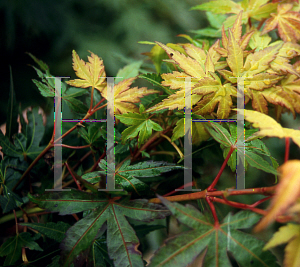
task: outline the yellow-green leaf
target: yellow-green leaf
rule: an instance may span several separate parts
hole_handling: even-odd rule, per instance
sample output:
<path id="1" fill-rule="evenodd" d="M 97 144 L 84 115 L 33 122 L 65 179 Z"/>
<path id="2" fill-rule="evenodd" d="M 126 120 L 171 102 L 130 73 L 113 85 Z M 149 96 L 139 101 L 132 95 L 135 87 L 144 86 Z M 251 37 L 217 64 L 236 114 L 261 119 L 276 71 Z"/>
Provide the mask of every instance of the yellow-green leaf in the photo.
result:
<path id="1" fill-rule="evenodd" d="M 253 123 L 253 127 L 260 128 L 260 132 L 259 130 L 255 135 L 260 136 L 265 136 L 283 138 L 287 137 L 292 138 L 292 139 L 300 148 L 300 130 L 296 130 L 287 128 L 284 128 L 272 118 L 269 116 L 256 111 L 248 110 L 234 109 L 236 110 L 240 113 L 245 115 L 245 119 L 250 122 Z"/>
<path id="2" fill-rule="evenodd" d="M 79 57 L 75 50 L 73 50 L 73 68 L 76 74 L 80 79 L 77 79 L 69 81 L 66 83 L 72 86 L 84 88 L 91 87 L 93 87 L 101 91 L 105 85 L 105 77 L 106 75 L 104 69 L 103 61 L 98 56 L 91 52 L 91 56 L 88 56 L 88 62 L 85 62 L 81 59 Z"/>

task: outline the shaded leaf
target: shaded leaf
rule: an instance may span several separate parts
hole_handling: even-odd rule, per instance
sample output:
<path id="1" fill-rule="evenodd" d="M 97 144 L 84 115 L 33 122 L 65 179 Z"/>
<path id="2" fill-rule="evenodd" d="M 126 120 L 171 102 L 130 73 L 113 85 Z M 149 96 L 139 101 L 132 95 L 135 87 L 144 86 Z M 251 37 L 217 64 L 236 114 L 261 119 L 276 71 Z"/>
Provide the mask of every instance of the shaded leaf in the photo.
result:
<path id="1" fill-rule="evenodd" d="M 253 266 L 279 266 L 276 262 L 276 257 L 269 252 L 262 252 L 264 242 L 247 233 L 242 232 L 236 229 L 243 229 L 251 227 L 258 221 L 260 216 L 249 211 L 242 211 L 232 215 L 230 212 L 219 225 L 214 225 L 207 221 L 204 215 L 191 205 L 187 204 L 186 206 L 176 203 L 172 203 L 162 197 L 158 196 L 163 204 L 167 206 L 175 217 L 182 223 L 188 226 L 191 230 L 183 233 L 167 241 L 155 254 L 152 258 L 149 266 L 186 266 L 190 263 L 202 252 L 207 249 L 203 266 L 207 267 L 214 266 L 232 266 L 227 255 L 227 251 L 231 252 L 238 263 L 242 266 L 249 266 L 253 264 Z"/>
<path id="2" fill-rule="evenodd" d="M 22 250 L 23 247 L 33 250 L 43 251 L 40 247 L 34 240 L 30 233 L 26 232 L 23 232 L 19 234 L 16 234 L 16 236 L 8 238 L 2 245 L 0 248 L 0 255 L 1 257 L 6 256 L 4 263 L 4 266 L 12 265 L 18 260 L 21 258 Z"/>
<path id="3" fill-rule="evenodd" d="M 50 222 L 43 224 L 45 223 L 20 223 L 20 225 L 27 226 L 38 231 L 40 233 L 47 236 L 48 237 L 55 240 L 55 241 L 60 242 L 65 238 L 65 233 L 70 226 L 70 225 L 61 221 L 58 221 L 58 223 Z"/>
<path id="4" fill-rule="evenodd" d="M 89 214 L 69 228 L 66 233 L 66 237 L 61 243 L 60 248 L 62 249 L 61 266 L 68 266 L 77 259 L 83 259 L 87 257 L 86 251 L 90 249 L 93 240 L 102 235 L 104 231 L 104 223 L 107 222 L 107 245 L 109 257 L 113 260 L 115 266 L 121 267 L 124 266 L 144 266 L 141 254 L 138 249 L 139 241 L 133 229 L 127 221 L 125 216 L 137 220 L 147 222 L 152 220 L 165 218 L 170 213 L 160 205 L 148 203 L 148 200 L 136 200 L 130 201 L 126 200 L 114 201 L 103 198 L 98 194 L 90 194 L 82 191 L 72 190 L 69 192 L 55 192 L 47 193 L 35 198 L 29 195 L 30 199 L 41 207 L 45 208 L 53 212 L 58 211 L 61 215 L 75 213 L 86 210 L 92 210 Z"/>
<path id="5" fill-rule="evenodd" d="M 138 163 L 134 165 L 129 165 L 131 160 L 127 160 L 121 165 L 119 169 L 115 171 L 115 182 L 121 185 L 125 190 L 130 192 L 134 191 L 138 194 L 142 191 L 149 190 L 149 186 L 142 181 L 141 177 L 152 177 L 159 176 L 163 173 L 171 171 L 177 169 L 183 169 L 183 166 L 177 166 L 172 163 L 162 162 L 146 161 Z M 95 176 L 101 174 L 107 174 L 105 173 L 113 170 L 107 169 L 107 164 L 105 160 L 101 160 L 99 166 L 105 171 L 94 172 Z M 138 177 L 139 179 L 135 178 Z M 92 175 L 92 173 L 89 174 Z"/>

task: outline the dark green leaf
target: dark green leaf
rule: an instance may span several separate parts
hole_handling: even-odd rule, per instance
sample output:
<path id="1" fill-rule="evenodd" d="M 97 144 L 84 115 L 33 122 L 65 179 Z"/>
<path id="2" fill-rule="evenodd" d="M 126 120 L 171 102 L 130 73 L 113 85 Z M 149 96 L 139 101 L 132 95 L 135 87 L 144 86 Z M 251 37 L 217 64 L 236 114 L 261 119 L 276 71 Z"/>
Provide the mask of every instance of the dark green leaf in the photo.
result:
<path id="1" fill-rule="evenodd" d="M 70 109 L 77 113 L 82 114 L 86 114 L 88 110 L 88 107 L 81 101 L 72 97 L 67 96 L 69 97 L 64 97 L 63 100 L 66 103 Z"/>
<path id="2" fill-rule="evenodd" d="M 30 233 L 26 232 L 22 232 L 22 233 L 16 235 L 16 236 L 8 238 L 2 245 L 0 249 L 0 255 L 1 257 L 6 256 L 5 263 L 4 261 L 4 266 L 13 265 L 16 261 L 20 259 L 22 252 L 22 247 L 25 247 L 30 249 L 33 250 L 43 251 L 37 243 L 35 242 Z"/>
<path id="3" fill-rule="evenodd" d="M 182 223 L 193 229 L 183 233 L 170 240 L 156 252 L 149 266 L 186 266 L 192 262 L 197 256 L 207 248 L 207 252 L 205 256 L 203 266 L 207 267 L 224 266 L 232 266 L 227 255 L 227 251 L 231 252 L 234 257 L 240 266 L 250 267 L 251 266 L 266 266 L 273 267 L 278 266 L 276 257 L 269 251 L 261 251 L 264 246 L 264 242 L 249 234 L 236 230 L 252 227 L 260 218 L 260 216 L 250 211 L 241 211 L 234 215 L 230 213 L 224 219 L 220 225 L 215 225 L 208 222 L 202 213 L 199 212 L 194 206 L 187 204 L 186 206 L 176 203 L 172 203 L 162 197 L 158 196 L 161 200 L 170 210 L 175 217 Z"/>
<path id="4" fill-rule="evenodd" d="M 20 225 L 27 226 L 38 231 L 39 233 L 43 234 L 52 239 L 56 240 L 57 242 L 61 242 L 65 237 L 65 233 L 70 226 L 70 225 L 61 221 L 60 221 L 57 223 L 49 222 L 45 224 L 41 223 L 20 223 Z"/>
<path id="5" fill-rule="evenodd" d="M 127 221 L 125 216 L 137 220 L 147 222 L 157 219 L 162 219 L 169 215 L 168 211 L 160 205 L 148 203 L 148 200 L 137 200 L 129 201 L 125 199 L 116 202 L 101 198 L 99 194 L 89 194 L 81 191 L 73 190 L 69 192 L 50 192 L 35 198 L 29 194 L 30 200 L 42 207 L 54 211 L 59 211 L 61 215 L 66 214 L 70 214 L 86 210 L 93 209 L 94 210 L 67 230 L 66 237 L 62 242 L 60 246 L 63 251 L 61 259 L 61 266 L 69 266 L 72 262 L 76 261 L 77 255 L 80 258 L 84 257 L 85 252 L 89 249 L 94 239 L 102 235 L 106 228 L 104 224 L 107 220 L 107 242 L 109 257 L 114 260 L 114 265 L 119 267 L 136 266 L 144 266 L 141 253 L 138 250 L 139 241 L 133 229 Z"/>
<path id="6" fill-rule="evenodd" d="M 52 88 L 48 85 L 46 84 L 41 82 L 34 79 L 32 80 L 39 90 L 42 95 L 42 96 L 47 97 L 55 97 L 55 93 L 53 88 Z"/>

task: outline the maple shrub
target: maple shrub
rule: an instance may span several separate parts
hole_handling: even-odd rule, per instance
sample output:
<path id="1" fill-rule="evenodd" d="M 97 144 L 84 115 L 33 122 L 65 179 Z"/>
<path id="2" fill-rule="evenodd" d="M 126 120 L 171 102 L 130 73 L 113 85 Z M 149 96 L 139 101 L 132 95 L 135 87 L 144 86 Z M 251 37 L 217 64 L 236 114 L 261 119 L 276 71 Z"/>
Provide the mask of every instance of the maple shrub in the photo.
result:
<path id="1" fill-rule="evenodd" d="M 62 102 L 62 136 L 56 139 L 53 127 L 53 114 L 48 115 L 45 121 L 36 107 L 28 110 L 26 122 L 15 100 L 14 89 L 11 83 L 5 136 L 0 130 L 0 141 L 3 157 L 0 163 L 1 190 L 0 201 L 2 212 L 0 220 L 2 241 L 0 252 L 3 266 L 135 266 L 220 266 L 277 266 L 296 267 L 300 265 L 300 159 L 289 160 L 290 140 L 300 148 L 300 130 L 282 127 L 280 123 L 282 114 L 287 112 L 296 119 L 300 111 L 300 4 L 295 1 L 244 0 L 238 3 L 228 0 L 208 1 L 192 9 L 206 11 L 210 26 L 194 32 L 195 36 L 180 34 L 190 43 L 164 44 L 157 42 L 140 42 L 152 46 L 151 52 L 144 53 L 153 64 L 141 61 L 132 62 L 117 73 L 114 82 L 114 165 L 108 162 L 107 142 L 109 134 L 106 121 L 111 87 L 106 76 L 104 64 L 100 57 L 91 52 L 86 63 L 73 50 L 73 66 L 77 79 L 61 79 L 61 102 L 56 103 L 56 110 Z M 190 183 L 184 184 L 184 142 L 185 135 L 186 86 L 190 86 L 192 117 L 191 128 L 192 166 Z M 53 100 L 58 80 L 54 79 L 45 63 L 29 54 L 39 67 L 34 67 L 40 80 L 32 80 L 43 96 Z M 263 141 L 270 137 L 278 140 L 285 139 L 285 152 L 281 159 L 273 157 Z M 246 188 L 235 189 L 237 163 L 243 156 L 244 161 Z M 243 145 L 238 144 L 237 114 L 245 117 Z M 238 108 L 239 77 L 243 82 L 245 110 Z M 62 148 L 62 162 L 53 164 L 55 145 Z M 106 179 L 113 178 L 115 190 L 107 190 Z M 62 166 L 62 175 L 54 180 L 54 172 L 58 166 Z M 134 82 L 148 87 L 133 86 Z M 278 161 L 285 161 L 280 167 Z"/>

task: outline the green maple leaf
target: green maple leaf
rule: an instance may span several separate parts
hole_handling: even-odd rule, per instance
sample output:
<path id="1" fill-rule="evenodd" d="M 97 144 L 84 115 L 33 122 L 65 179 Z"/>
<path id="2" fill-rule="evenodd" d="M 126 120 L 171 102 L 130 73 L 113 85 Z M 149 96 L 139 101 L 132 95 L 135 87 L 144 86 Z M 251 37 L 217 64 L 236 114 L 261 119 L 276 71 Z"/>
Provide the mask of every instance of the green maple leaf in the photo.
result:
<path id="1" fill-rule="evenodd" d="M 6 256 L 4 263 L 4 266 L 13 265 L 16 261 L 20 259 L 22 254 L 22 248 L 28 248 L 32 250 L 43 251 L 38 244 L 34 241 L 35 239 L 36 238 L 32 237 L 30 233 L 26 232 L 21 232 L 23 233 L 17 233 L 16 236 L 8 238 L 2 245 L 0 248 L 0 257 Z"/>
<path id="2" fill-rule="evenodd" d="M 214 225 L 207 221 L 206 217 L 193 206 L 188 204 L 186 206 L 176 203 L 172 203 L 162 197 L 158 196 L 162 202 L 180 222 L 188 226 L 191 230 L 178 235 L 174 238 L 168 240 L 155 254 L 150 263 L 149 267 L 159 266 L 163 267 L 180 266 L 187 266 L 201 253 L 207 249 L 204 261 L 203 266 L 208 267 L 216 267 L 214 266 L 224 267 L 231 266 L 227 252 L 231 252 L 233 256 L 240 266 L 266 266 L 273 267 L 278 266 L 276 257 L 270 251 L 261 251 L 265 243 L 252 235 L 238 230 L 252 227 L 259 220 L 261 216 L 250 211 L 242 211 L 235 214 L 229 213 L 218 226 Z"/>
<path id="3" fill-rule="evenodd" d="M 224 160 L 227 156 L 231 146 L 235 146 L 237 147 L 230 157 L 227 163 L 230 167 L 232 171 L 235 171 L 237 162 L 236 159 L 237 154 L 239 155 L 238 162 L 240 157 L 245 157 L 245 170 L 247 170 L 248 163 L 252 167 L 277 175 L 276 167 L 277 169 L 278 165 L 275 159 L 271 156 L 269 151 L 262 141 L 257 139 L 253 140 L 254 132 L 252 129 L 245 131 L 245 155 L 241 146 L 236 144 L 237 138 L 237 129 L 236 125 L 229 125 L 230 132 L 225 128 L 219 124 L 214 122 L 210 122 L 205 124 L 205 128 L 211 135 L 215 140 L 221 144 L 221 148 L 223 151 Z M 272 165 L 265 160 L 258 154 L 260 154 L 269 157 L 272 163 Z"/>
<path id="4" fill-rule="evenodd" d="M 0 130 L 0 144 L 2 147 L 2 152 L 6 155 L 12 157 L 16 157 L 20 159 L 24 159 L 24 158 L 28 157 L 32 160 L 38 156 L 45 147 L 39 145 L 43 137 L 45 129 L 43 125 L 43 121 L 42 117 L 38 112 L 38 108 L 33 108 L 33 110 L 27 112 L 28 124 L 25 125 L 25 129 L 24 133 L 19 133 L 13 136 L 14 144 L 11 143 L 8 138 L 4 136 Z"/>
<path id="5" fill-rule="evenodd" d="M 56 240 L 54 241 L 61 242 L 65 237 L 65 233 L 70 226 L 70 225 L 61 221 L 58 221 L 58 223 L 51 222 L 43 223 L 20 223 L 20 225 L 25 226 L 27 226 L 38 231 L 39 233 L 44 235 L 50 238 Z"/>
<path id="6" fill-rule="evenodd" d="M 134 113 L 129 112 L 129 113 L 121 115 L 115 115 L 121 122 L 125 124 L 130 126 L 122 132 L 122 144 L 125 144 L 126 140 L 130 138 L 133 138 L 139 135 L 138 142 L 138 147 L 140 147 L 152 134 L 152 130 L 158 131 L 162 131 L 163 129 L 160 125 L 149 119 L 149 114 L 142 113 L 146 110 L 145 109 L 144 107 L 141 103 L 140 108 L 140 110 L 139 108 L 140 114 Z"/>
<path id="7" fill-rule="evenodd" d="M 91 247 L 93 240 L 99 238 L 107 228 L 107 248 L 109 256 L 113 261 L 115 266 L 121 267 L 136 266 L 144 266 L 141 253 L 138 249 L 139 241 L 133 229 L 128 222 L 125 216 L 135 220 L 147 222 L 157 219 L 162 219 L 170 214 L 168 210 L 160 205 L 150 203 L 145 199 L 135 200 L 131 201 L 124 199 L 117 201 L 103 197 L 99 194 L 92 194 L 81 191 L 73 190 L 67 192 L 49 192 L 35 198 L 29 194 L 28 196 L 32 202 L 36 203 L 41 207 L 53 212 L 57 212 L 61 215 L 71 214 L 91 210 L 84 218 L 80 220 L 67 230 L 65 239 L 61 243 L 60 247 L 62 251 L 60 262 L 61 266 L 68 266 L 73 262 L 86 258 L 85 253 Z"/>
<path id="8" fill-rule="evenodd" d="M 176 166 L 172 163 L 162 162 L 147 161 L 138 163 L 133 165 L 129 165 L 131 160 L 129 159 L 122 164 L 119 169 L 115 170 L 115 181 L 116 185 L 119 185 L 127 191 L 131 192 L 135 191 L 138 195 L 140 191 L 150 190 L 149 186 L 142 181 L 142 177 L 152 177 L 159 176 L 163 173 L 177 169 L 183 169 L 183 166 Z M 100 174 L 106 174 L 107 170 L 107 164 L 105 160 L 101 160 L 99 164 L 100 168 L 105 171 L 100 171 L 88 173 L 81 177 L 91 183 L 97 183 L 101 178 Z M 108 172 L 113 170 L 108 170 Z"/>

